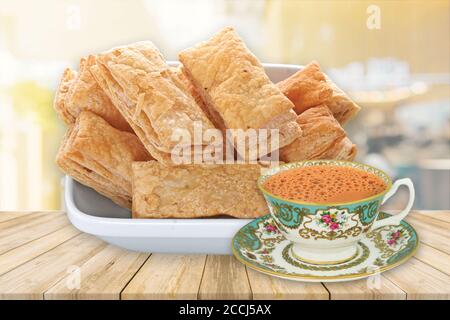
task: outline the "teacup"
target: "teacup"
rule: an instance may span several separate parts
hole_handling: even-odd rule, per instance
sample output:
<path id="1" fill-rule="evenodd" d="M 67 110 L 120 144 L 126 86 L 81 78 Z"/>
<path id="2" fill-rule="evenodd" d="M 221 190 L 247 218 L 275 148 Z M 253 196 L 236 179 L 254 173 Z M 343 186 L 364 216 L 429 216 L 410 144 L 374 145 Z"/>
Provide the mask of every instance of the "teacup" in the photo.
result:
<path id="1" fill-rule="evenodd" d="M 387 174 L 380 170 L 371 166 L 355 162 L 331 160 L 314 160 L 301 162 L 291 163 L 268 169 L 258 180 L 258 186 L 262 192 L 268 204 L 271 215 L 279 231 L 289 240 L 293 242 L 292 253 L 297 259 L 314 264 L 335 264 L 342 263 L 351 259 L 357 255 L 357 243 L 366 233 L 374 229 L 390 225 L 399 225 L 411 210 L 415 195 L 413 184 L 409 178 L 401 179 L 393 183 Z M 264 182 L 270 177 L 280 172 L 306 166 L 344 166 L 359 169 L 375 175 L 382 179 L 386 183 L 386 188 L 383 192 L 367 198 L 351 202 L 319 204 L 285 199 L 269 192 L 264 187 Z M 381 205 L 396 193 L 397 189 L 404 184 L 409 190 L 409 199 L 405 209 L 398 214 L 381 220 L 377 220 Z M 338 228 L 330 229 L 326 224 L 320 223 L 325 213 L 331 214 L 346 222 Z"/>

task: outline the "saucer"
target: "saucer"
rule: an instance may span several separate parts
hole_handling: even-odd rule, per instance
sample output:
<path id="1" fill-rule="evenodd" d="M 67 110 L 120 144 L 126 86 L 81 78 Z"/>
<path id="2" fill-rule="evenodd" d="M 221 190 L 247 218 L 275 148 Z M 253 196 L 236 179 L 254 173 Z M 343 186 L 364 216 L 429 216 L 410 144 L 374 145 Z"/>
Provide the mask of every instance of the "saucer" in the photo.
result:
<path id="1" fill-rule="evenodd" d="M 357 244 L 358 249 L 356 255 L 346 262 L 335 264 L 313 264 L 298 259 L 293 255 L 292 248 L 293 243 L 286 239 L 278 230 L 269 214 L 254 220 L 240 229 L 232 240 L 233 253 L 238 260 L 250 268 L 271 275 L 291 280 L 313 282 L 335 282 L 361 279 L 393 268 L 403 263 L 413 256 L 418 246 L 418 235 L 411 225 L 403 221 L 397 226 L 384 226 L 367 233 Z M 382 219 L 392 215 L 380 211 L 378 219 Z"/>

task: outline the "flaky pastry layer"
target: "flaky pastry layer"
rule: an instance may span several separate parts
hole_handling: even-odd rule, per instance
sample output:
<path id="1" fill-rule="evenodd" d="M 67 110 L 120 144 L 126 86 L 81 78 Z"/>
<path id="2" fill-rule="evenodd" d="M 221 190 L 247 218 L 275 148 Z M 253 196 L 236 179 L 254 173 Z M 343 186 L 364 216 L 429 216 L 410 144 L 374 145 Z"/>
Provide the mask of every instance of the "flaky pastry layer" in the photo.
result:
<path id="1" fill-rule="evenodd" d="M 302 135 L 291 144 L 280 149 L 280 160 L 287 162 L 302 161 L 306 160 L 319 159 L 353 160 L 356 153 L 356 148 L 346 136 L 345 132 L 326 105 L 322 105 L 308 109 L 297 117 L 297 122 L 300 126 L 302 130 Z"/>
<path id="2" fill-rule="evenodd" d="M 289 113 L 294 106 L 270 80 L 265 73 L 261 64 L 258 60 L 248 49 L 232 27 L 226 27 L 211 38 L 179 53 L 179 58 L 185 69 L 186 74 L 198 90 L 206 104 L 210 116 L 219 129 L 258 129 L 270 127 L 280 129 L 280 146 L 286 145 L 293 141 L 300 133 L 295 120 Z"/>
<path id="3" fill-rule="evenodd" d="M 90 111 L 98 115 L 108 122 L 112 126 L 120 130 L 125 131 L 133 132 L 129 125 L 97 83 L 93 77 L 89 69 L 95 62 L 95 56 L 91 56 L 87 59 L 83 57 L 80 61 L 80 65 L 78 73 L 69 69 L 64 72 L 62 80 L 55 96 L 55 100 L 54 105 L 55 109 L 61 118 L 66 124 L 70 124 L 74 123 L 78 115 L 82 111 Z"/>
<path id="4" fill-rule="evenodd" d="M 60 83 L 57 90 L 55 94 L 53 105 L 55 110 L 59 116 L 65 123 L 69 125 L 74 123 L 76 119 L 76 115 L 72 115 L 69 111 L 65 104 L 66 97 L 70 89 L 76 80 L 78 73 L 70 68 L 66 68 L 63 73 Z"/>
<path id="5" fill-rule="evenodd" d="M 149 152 L 158 160 L 170 164 L 170 153 L 174 146 L 181 144 L 171 137 L 175 130 L 182 130 L 194 136 L 194 123 L 200 124 L 204 130 L 215 128 L 195 101 L 185 84 L 178 76 L 174 70 L 168 66 L 158 49 L 149 41 L 137 43 L 127 46 L 115 48 L 98 56 L 96 65 L 92 66 L 91 71 L 99 84 L 107 94 L 134 130 Z M 188 145 L 195 145 L 195 141 L 190 140 Z M 207 144 L 200 140 L 199 145 Z"/>
<path id="6" fill-rule="evenodd" d="M 328 84 L 325 75 L 321 72 L 319 64 L 316 62 L 311 62 L 302 69 L 286 79 L 276 84 L 284 94 L 288 97 L 295 107 L 294 109 L 297 114 L 299 114 L 312 107 L 317 106 L 327 101 L 332 96 L 333 92 L 332 88 Z"/>
<path id="7" fill-rule="evenodd" d="M 169 167 L 155 161 L 133 162 L 133 218 L 195 218 L 225 215 L 241 218 L 253 218 L 269 213 L 264 199 L 257 187 L 256 181 L 260 174 L 260 165 L 238 164 L 210 165 L 190 165 L 174 167 Z"/>
<path id="8" fill-rule="evenodd" d="M 82 111 L 79 115 L 75 124 L 69 127 L 57 155 L 56 162 L 63 171 L 81 183 L 94 189 L 124 207 L 131 208 L 131 166 L 133 161 L 142 161 L 152 159 L 146 150 L 134 134 L 116 129 L 111 126 L 102 118 L 89 111 Z"/>
<path id="9" fill-rule="evenodd" d="M 360 107 L 349 98 L 327 75 L 320 70 L 320 65 L 316 62 L 311 62 L 301 70 L 284 80 L 276 84 L 281 90 L 294 104 L 296 113 L 300 114 L 308 109 L 322 104 L 326 104 L 338 122 L 343 126 L 359 112 Z"/>
<path id="10" fill-rule="evenodd" d="M 329 108 L 332 112 L 334 116 L 339 122 L 342 125 L 344 125 L 350 121 L 360 111 L 361 107 L 351 100 L 346 93 L 342 90 L 326 75 L 327 82 L 333 90 L 333 94 L 329 100 L 328 99 L 326 103 Z"/>

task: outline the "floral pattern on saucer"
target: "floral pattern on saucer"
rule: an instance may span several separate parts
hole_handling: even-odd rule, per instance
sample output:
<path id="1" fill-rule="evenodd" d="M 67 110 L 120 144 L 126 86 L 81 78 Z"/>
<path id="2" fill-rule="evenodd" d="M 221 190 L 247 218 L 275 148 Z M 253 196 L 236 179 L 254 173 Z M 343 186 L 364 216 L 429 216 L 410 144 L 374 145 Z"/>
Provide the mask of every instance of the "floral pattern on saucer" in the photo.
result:
<path id="1" fill-rule="evenodd" d="M 297 260 L 291 253 L 292 243 L 280 233 L 270 214 L 256 219 L 240 229 L 233 239 L 233 252 L 237 259 L 249 267 L 265 273 L 284 278 L 295 280 L 317 282 L 352 280 L 363 278 L 375 273 L 379 273 L 392 268 L 404 262 L 414 254 L 418 244 L 417 232 L 407 223 L 402 221 L 399 226 L 386 226 L 369 232 L 358 244 L 358 253 L 352 260 L 343 263 L 331 265 L 316 265 Z M 346 223 L 339 218 L 339 212 L 329 212 L 325 211 L 320 215 L 323 222 L 316 222 L 325 224 L 331 228 L 331 223 Z M 380 211 L 379 220 L 391 216 Z"/>
<path id="2" fill-rule="evenodd" d="M 405 239 L 404 235 L 404 231 L 401 229 L 396 229 L 398 230 L 393 230 L 388 233 L 387 242 L 387 244 L 391 246 L 395 246 L 401 243 L 405 241 L 401 241 Z"/>

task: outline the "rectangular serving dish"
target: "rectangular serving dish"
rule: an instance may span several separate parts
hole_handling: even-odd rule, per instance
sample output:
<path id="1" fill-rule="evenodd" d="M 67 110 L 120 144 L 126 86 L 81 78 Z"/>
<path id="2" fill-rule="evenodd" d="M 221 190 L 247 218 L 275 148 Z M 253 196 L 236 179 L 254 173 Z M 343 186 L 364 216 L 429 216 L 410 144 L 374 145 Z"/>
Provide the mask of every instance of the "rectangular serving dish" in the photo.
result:
<path id="1" fill-rule="evenodd" d="M 81 231 L 91 234 L 111 244 L 134 251 L 169 253 L 231 254 L 231 240 L 235 233 L 242 227 L 251 221 L 250 219 L 220 218 L 188 219 L 131 219 L 131 212 L 118 206 L 92 189 L 81 184 L 66 175 L 64 197 L 67 214 L 69 219 L 75 227 Z M 302 68 L 296 65 L 270 64 L 263 64 L 267 74 L 273 82 L 281 81 Z M 176 66 L 179 62 L 168 62 L 172 66 Z"/>

